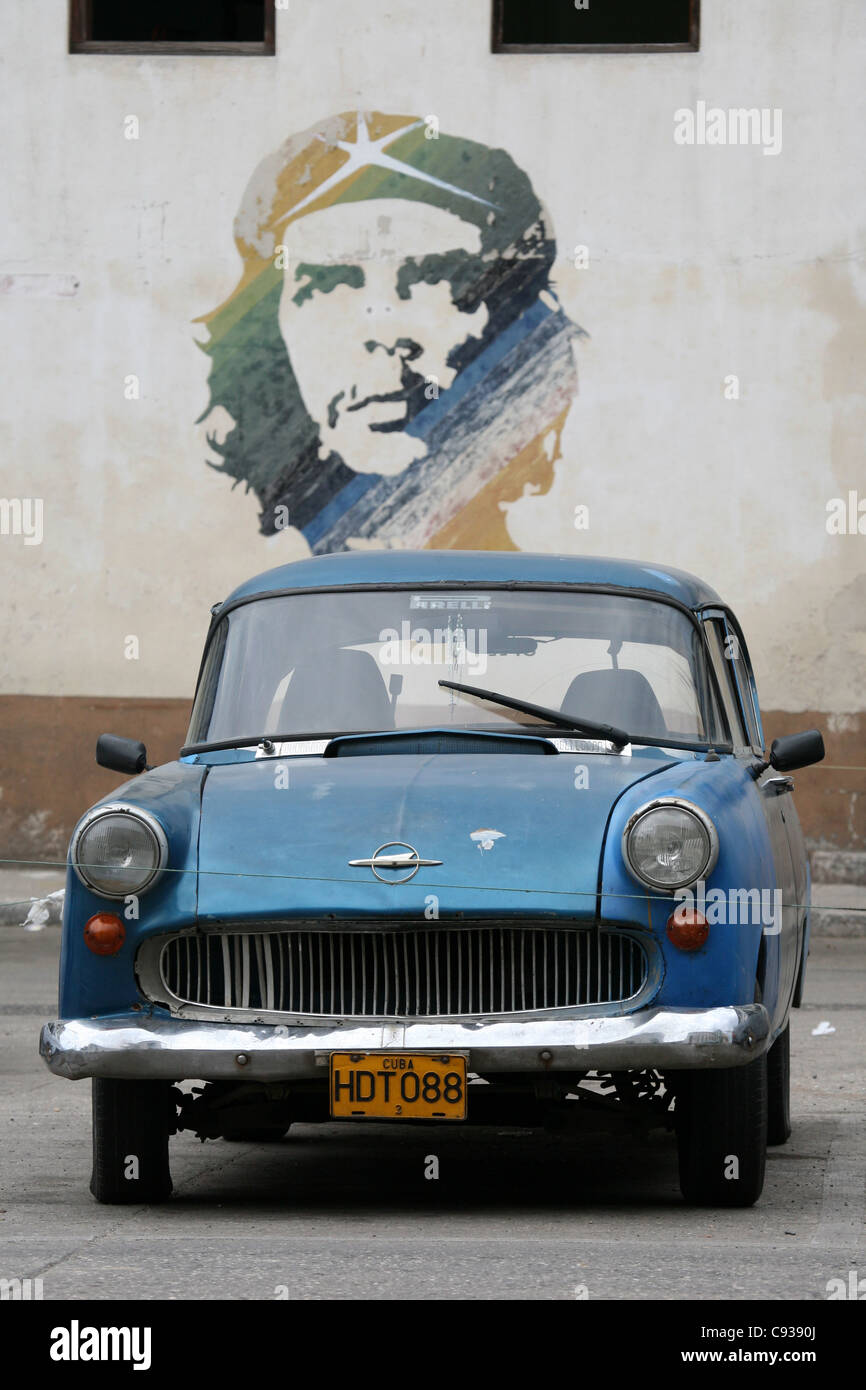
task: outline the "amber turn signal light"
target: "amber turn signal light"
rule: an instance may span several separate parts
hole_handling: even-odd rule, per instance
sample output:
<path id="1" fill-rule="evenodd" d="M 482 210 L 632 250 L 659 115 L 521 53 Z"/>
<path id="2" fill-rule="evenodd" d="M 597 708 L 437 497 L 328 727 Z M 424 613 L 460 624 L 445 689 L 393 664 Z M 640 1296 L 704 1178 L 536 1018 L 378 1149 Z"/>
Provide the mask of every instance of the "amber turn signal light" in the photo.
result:
<path id="1" fill-rule="evenodd" d="M 94 915 L 87 920 L 84 927 L 84 943 L 93 954 L 105 956 L 114 955 L 121 949 L 125 939 L 125 928 L 120 918 L 114 914 L 101 912 Z"/>
<path id="2" fill-rule="evenodd" d="M 666 934 L 674 946 L 683 951 L 695 951 L 705 944 L 709 931 L 709 924 L 703 913 L 694 909 L 680 906 L 669 917 L 666 926 Z"/>

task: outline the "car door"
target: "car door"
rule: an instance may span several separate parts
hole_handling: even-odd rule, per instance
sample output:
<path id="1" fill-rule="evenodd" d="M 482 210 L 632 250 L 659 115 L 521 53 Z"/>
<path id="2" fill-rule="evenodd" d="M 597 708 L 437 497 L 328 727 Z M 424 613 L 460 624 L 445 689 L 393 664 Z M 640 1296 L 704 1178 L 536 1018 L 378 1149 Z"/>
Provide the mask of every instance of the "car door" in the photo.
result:
<path id="1" fill-rule="evenodd" d="M 798 976 L 802 942 L 805 883 L 798 882 L 791 834 L 802 837 L 792 799 L 793 778 L 780 775 L 770 768 L 765 770 L 755 784 L 767 826 L 775 869 L 777 898 L 773 904 L 773 921 L 763 927 L 767 983 L 774 974 L 773 963 L 778 967 L 778 988 L 765 998 L 775 1029 L 781 1024 L 789 1008 Z M 763 759 L 763 736 L 753 675 L 742 636 L 730 614 L 720 609 L 703 613 L 710 654 L 733 735 L 735 755 Z"/>

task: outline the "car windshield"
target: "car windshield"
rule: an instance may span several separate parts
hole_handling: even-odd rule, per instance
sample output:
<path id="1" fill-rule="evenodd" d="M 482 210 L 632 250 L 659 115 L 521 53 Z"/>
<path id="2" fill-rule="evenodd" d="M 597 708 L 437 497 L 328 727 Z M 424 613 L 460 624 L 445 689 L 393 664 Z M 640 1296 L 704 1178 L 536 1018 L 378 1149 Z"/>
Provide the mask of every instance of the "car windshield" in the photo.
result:
<path id="1" fill-rule="evenodd" d="M 460 728 L 502 733 L 553 727 L 551 720 L 440 686 L 442 680 L 470 685 L 582 719 L 621 727 L 635 738 L 687 740 L 699 745 L 725 739 L 708 686 L 704 650 L 697 624 L 682 610 L 665 602 L 617 593 L 514 588 L 431 587 L 316 592 L 260 598 L 231 609 L 213 632 L 193 709 L 187 746 L 268 736 L 286 739 L 425 728 Z"/>

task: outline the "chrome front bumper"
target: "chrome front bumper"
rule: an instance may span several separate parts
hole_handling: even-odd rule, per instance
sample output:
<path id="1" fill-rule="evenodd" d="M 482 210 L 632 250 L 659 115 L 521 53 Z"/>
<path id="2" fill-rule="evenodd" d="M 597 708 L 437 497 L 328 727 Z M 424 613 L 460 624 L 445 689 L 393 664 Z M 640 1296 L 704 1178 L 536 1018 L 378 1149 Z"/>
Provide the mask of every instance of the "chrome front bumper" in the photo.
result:
<path id="1" fill-rule="evenodd" d="M 97 1076 L 121 1079 L 210 1080 L 263 1080 L 322 1077 L 331 1051 L 388 1051 L 459 1052 L 467 1055 L 469 1070 L 482 1075 L 504 1072 L 540 1073 L 562 1071 L 718 1068 L 745 1064 L 766 1050 L 769 1040 L 769 1015 L 761 1004 L 695 1010 L 652 1008 L 619 1017 L 462 1022 L 433 1022 L 327 1025 L 321 1027 L 197 1022 L 160 1018 L 122 1018 L 59 1020 L 43 1026 L 39 1051 L 53 1073 L 73 1079 Z"/>

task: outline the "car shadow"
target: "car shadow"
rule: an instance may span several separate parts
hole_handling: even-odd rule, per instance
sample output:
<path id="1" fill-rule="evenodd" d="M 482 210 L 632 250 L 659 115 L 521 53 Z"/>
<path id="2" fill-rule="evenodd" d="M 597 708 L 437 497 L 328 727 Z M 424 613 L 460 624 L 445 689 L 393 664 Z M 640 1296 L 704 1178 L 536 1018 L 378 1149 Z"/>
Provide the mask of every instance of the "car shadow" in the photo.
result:
<path id="1" fill-rule="evenodd" d="M 437 1211 L 579 1209 L 597 1206 L 638 1204 L 642 1207 L 681 1205 L 674 1136 L 659 1130 L 645 1135 L 557 1133 L 508 1127 L 458 1127 L 327 1124 L 294 1126 L 284 1139 L 275 1143 L 229 1143 L 219 1140 L 197 1148 L 189 1168 L 185 1161 L 189 1136 L 173 1141 L 172 1160 L 176 1187 L 171 1206 L 219 1205 L 259 1210 L 348 1211 Z"/>

